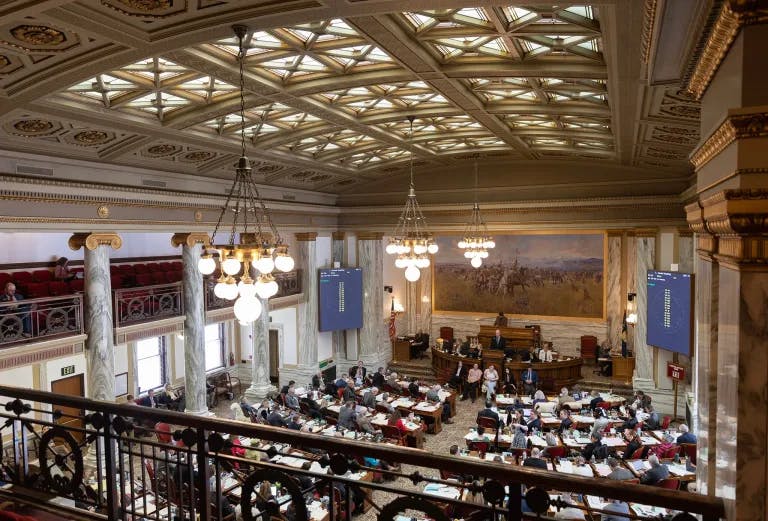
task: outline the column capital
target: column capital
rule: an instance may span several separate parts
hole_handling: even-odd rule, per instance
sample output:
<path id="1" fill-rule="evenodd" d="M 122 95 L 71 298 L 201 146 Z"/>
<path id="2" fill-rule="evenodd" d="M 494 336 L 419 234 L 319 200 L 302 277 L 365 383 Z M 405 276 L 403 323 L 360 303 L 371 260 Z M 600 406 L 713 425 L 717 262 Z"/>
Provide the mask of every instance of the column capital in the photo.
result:
<path id="1" fill-rule="evenodd" d="M 308 242 L 315 241 L 317 237 L 318 234 L 315 232 L 304 232 L 300 233 L 296 233 L 295 236 L 296 240 L 300 242 Z"/>
<path id="2" fill-rule="evenodd" d="M 697 147 L 691 155 L 691 162 L 697 171 L 720 153 L 734 141 L 741 139 L 764 137 L 768 134 L 768 112 L 754 108 L 734 109 L 730 110 L 724 121 Z"/>
<path id="3" fill-rule="evenodd" d="M 342 231 L 336 231 L 332 233 L 332 240 L 336 240 L 336 241 L 340 240 L 344 240 L 346 237 L 346 232 Z"/>
<path id="4" fill-rule="evenodd" d="M 197 244 L 202 244 L 206 247 L 210 246 L 210 238 L 207 233 L 197 232 L 192 232 L 190 233 L 177 233 L 172 236 L 171 241 L 171 245 L 174 247 L 185 245 L 192 247 Z"/>
<path id="5" fill-rule="evenodd" d="M 693 235 L 693 230 L 689 227 L 679 227 L 677 230 L 677 235 L 680 237 L 692 237 Z"/>
<path id="6" fill-rule="evenodd" d="M 374 241 L 378 240 L 378 241 L 382 240 L 384 236 L 383 232 L 362 231 L 357 233 L 357 240 L 370 240 Z"/>
<path id="7" fill-rule="evenodd" d="M 110 246 L 115 250 L 119 249 L 122 245 L 122 239 L 117 233 L 113 232 L 89 233 L 78 233 L 74 234 L 69 238 L 68 243 L 71 250 L 76 251 L 84 247 L 89 250 L 95 250 L 98 246 L 105 245 Z"/>
<path id="8" fill-rule="evenodd" d="M 610 229 L 605 231 L 608 237 L 622 237 L 629 232 L 625 229 Z"/>
<path id="9" fill-rule="evenodd" d="M 634 235 L 639 238 L 655 238 L 658 233 L 658 228 L 639 228 L 634 230 Z"/>

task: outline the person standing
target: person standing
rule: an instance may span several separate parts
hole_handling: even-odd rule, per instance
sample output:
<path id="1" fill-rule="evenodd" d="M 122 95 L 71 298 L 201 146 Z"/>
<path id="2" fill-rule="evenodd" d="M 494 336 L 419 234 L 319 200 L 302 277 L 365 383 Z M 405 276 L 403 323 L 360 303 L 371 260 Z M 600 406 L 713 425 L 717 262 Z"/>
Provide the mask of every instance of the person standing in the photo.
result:
<path id="1" fill-rule="evenodd" d="M 496 328 L 495 332 L 495 336 L 491 340 L 490 344 L 490 348 L 493 349 L 504 350 L 506 346 L 506 340 L 501 334 L 500 330 Z"/>
<path id="2" fill-rule="evenodd" d="M 508 321 L 507 317 L 504 316 L 504 312 L 500 311 L 494 322 L 494 327 L 507 327 L 508 325 Z"/>
<path id="3" fill-rule="evenodd" d="M 521 381 L 523 382 L 524 390 L 525 394 L 531 396 L 535 393 L 537 386 L 538 381 L 538 377 L 537 373 L 530 367 L 523 371 L 521 377 Z"/>
<path id="4" fill-rule="evenodd" d="M 496 387 L 499 377 L 494 365 L 491 364 L 484 372 L 484 377 L 486 388 L 486 400 L 492 400 L 496 393 Z"/>
<path id="5" fill-rule="evenodd" d="M 452 388 L 459 389 L 464 378 L 466 369 L 463 365 L 463 362 L 459 359 L 456 370 L 453 373 L 448 383 Z"/>

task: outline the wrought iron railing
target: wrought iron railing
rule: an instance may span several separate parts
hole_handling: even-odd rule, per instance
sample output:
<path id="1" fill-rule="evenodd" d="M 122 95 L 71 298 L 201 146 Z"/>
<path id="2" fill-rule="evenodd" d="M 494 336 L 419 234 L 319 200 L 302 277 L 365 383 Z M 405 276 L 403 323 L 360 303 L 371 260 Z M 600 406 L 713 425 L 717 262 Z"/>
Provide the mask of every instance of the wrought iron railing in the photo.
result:
<path id="1" fill-rule="evenodd" d="M 725 516 L 721 499 L 648 486 L 574 476 L 463 457 L 445 456 L 389 444 L 334 436 L 333 427 L 325 435 L 127 405 L 119 405 L 11 387 L 0 387 L 0 394 L 7 402 L 0 415 L 7 420 L 2 428 L 3 449 L 2 480 L 14 484 L 11 490 L 0 490 L 0 496 L 12 495 L 17 502 L 33 496 L 40 508 L 40 491 L 56 496 L 57 507 L 95 511 L 101 519 L 234 519 L 241 515 L 243 520 L 285 518 L 300 520 L 349 520 L 356 509 L 376 508 L 379 521 L 406 519 L 520 520 L 567 506 L 556 494 L 570 492 L 583 498 L 606 498 L 656 507 L 629 514 L 630 519 L 657 519 L 661 508 L 674 521 L 691 521 L 696 513 L 705 521 L 713 521 Z M 600 509 L 580 502 L 567 508 L 583 509 L 590 516 Z M 82 416 L 59 413 L 62 408 L 87 411 Z"/>
<path id="2" fill-rule="evenodd" d="M 122 327 L 127 325 L 145 322 L 158 319 L 179 316 L 184 313 L 181 282 L 133 288 L 114 289 L 113 299 L 115 327 Z"/>
<path id="3" fill-rule="evenodd" d="M 61 297 L 48 297 L 11 302 L 0 302 L 0 347 L 7 347 L 28 342 L 39 341 L 61 336 L 83 334 L 83 318 L 82 295 L 78 294 Z"/>
<path id="4" fill-rule="evenodd" d="M 278 293 L 272 298 L 276 298 L 294 295 L 301 293 L 301 270 L 297 270 L 286 273 L 272 273 L 278 285 Z M 220 309 L 234 306 L 234 301 L 218 298 L 214 293 L 214 287 L 217 281 L 217 276 L 212 276 L 204 278 L 205 302 L 205 310 L 211 310 Z"/>

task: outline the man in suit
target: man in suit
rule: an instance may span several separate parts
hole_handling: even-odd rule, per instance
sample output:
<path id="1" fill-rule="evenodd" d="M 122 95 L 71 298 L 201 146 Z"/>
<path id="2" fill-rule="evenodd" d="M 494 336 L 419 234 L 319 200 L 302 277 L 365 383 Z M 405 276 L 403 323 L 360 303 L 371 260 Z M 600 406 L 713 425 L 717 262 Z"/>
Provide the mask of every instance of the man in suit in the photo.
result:
<path id="1" fill-rule="evenodd" d="M 426 393 L 425 397 L 428 402 L 435 404 L 439 404 L 442 406 L 441 417 L 442 422 L 449 424 L 454 423 L 450 418 L 451 409 L 450 404 L 447 399 L 443 401 L 440 397 L 441 386 L 439 384 L 435 384 Z"/>
<path id="2" fill-rule="evenodd" d="M 293 410 L 299 410 L 299 401 L 294 388 L 290 387 L 287 394 L 285 396 L 285 406 Z"/>
<path id="3" fill-rule="evenodd" d="M 478 420 L 482 417 L 487 417 L 496 420 L 498 427 L 499 423 L 499 413 L 493 410 L 493 403 L 490 401 L 486 401 L 484 409 L 478 412 L 477 416 Z"/>
<path id="4" fill-rule="evenodd" d="M 349 371 L 349 375 L 359 386 L 364 381 L 366 374 L 367 370 L 363 365 L 363 361 L 359 360 L 356 366 L 351 367 Z"/>
<path id="5" fill-rule="evenodd" d="M 590 432 L 590 435 L 593 435 L 597 433 L 603 433 L 606 427 L 609 425 L 610 421 L 604 415 L 601 409 L 593 409 L 593 415 L 594 421 L 593 426 Z"/>
<path id="6" fill-rule="evenodd" d="M 557 430 L 558 434 L 562 434 L 566 431 L 571 428 L 573 422 L 570 417 L 570 409 L 564 408 L 560 410 L 560 417 L 561 421 L 560 425 Z"/>
<path id="7" fill-rule="evenodd" d="M 355 401 L 355 387 L 353 381 L 347 381 L 347 385 L 344 389 L 341 397 L 343 401 L 351 401 L 349 400 Z"/>
<path id="8" fill-rule="evenodd" d="M 490 345 L 490 349 L 504 350 L 506 346 L 506 340 L 501 334 L 500 330 L 496 328 L 495 332 L 495 336 L 491 340 Z"/>
<path id="9" fill-rule="evenodd" d="M 631 459 L 636 451 L 642 447 L 642 443 L 636 433 L 633 429 L 624 429 L 624 435 L 627 445 L 622 457 L 623 460 Z"/>
<path id="10" fill-rule="evenodd" d="M 465 377 L 466 369 L 463 365 L 463 363 L 460 359 L 457 364 L 457 368 L 453 372 L 448 383 L 452 388 L 457 389 L 459 388 L 462 382 Z"/>
<path id="11" fill-rule="evenodd" d="M 301 426 L 299 422 L 299 415 L 297 414 L 292 414 L 287 425 L 286 425 L 288 429 L 295 430 L 300 430 Z"/>
<path id="12" fill-rule="evenodd" d="M 376 397 L 378 393 L 378 387 L 373 387 L 368 390 L 362 395 L 362 405 L 366 407 L 371 410 L 375 410 L 376 406 Z"/>
<path id="13" fill-rule="evenodd" d="M 281 414 L 277 410 L 273 410 L 273 411 L 269 413 L 266 420 L 269 425 L 279 427 L 286 427 L 286 424 Z"/>
<path id="14" fill-rule="evenodd" d="M 633 474 L 627 469 L 621 466 L 618 460 L 610 456 L 607 461 L 611 471 L 606 477 L 607 479 L 623 481 L 621 480 L 629 480 L 634 478 Z"/>
<path id="15" fill-rule="evenodd" d="M 532 396 L 535 392 L 537 388 L 538 382 L 538 376 L 536 371 L 529 367 L 521 373 L 521 382 L 523 383 L 524 389 L 525 394 Z"/>
<path id="16" fill-rule="evenodd" d="M 602 435 L 600 432 L 591 434 L 590 439 L 590 443 L 586 444 L 582 450 L 582 455 L 585 460 L 590 460 L 595 453 L 596 449 L 602 445 Z"/>
<path id="17" fill-rule="evenodd" d="M 383 388 L 385 381 L 384 367 L 379 367 L 377 372 L 372 375 L 372 382 L 375 387 L 379 388 Z"/>
<path id="18" fill-rule="evenodd" d="M 415 380 L 411 381 L 408 387 L 409 394 L 414 398 L 419 398 L 420 396 L 420 388 L 418 379 L 413 379 Z"/>
<path id="19" fill-rule="evenodd" d="M 150 389 L 145 397 L 140 397 L 136 402 L 139 405 L 147 407 L 156 408 L 159 406 L 159 402 L 155 398 L 155 394 L 153 389 Z"/>
<path id="20" fill-rule="evenodd" d="M 494 324 L 495 327 L 507 327 L 508 323 L 508 319 L 504 316 L 504 312 L 500 311 L 498 315 L 495 319 Z"/>
<path id="21" fill-rule="evenodd" d="M 660 482 L 669 477 L 669 470 L 665 464 L 661 464 L 658 458 L 654 453 L 647 458 L 651 468 L 646 471 L 641 475 L 640 480 L 641 484 L 656 485 Z"/>
<path id="22" fill-rule="evenodd" d="M 530 457 L 529 457 L 524 460 L 523 466 L 527 467 L 540 468 L 538 469 L 548 470 L 547 464 L 545 460 L 540 457 L 540 449 L 536 448 L 532 448 Z"/>
<path id="23" fill-rule="evenodd" d="M 324 385 L 322 372 L 318 371 L 312 378 L 312 385 L 313 389 L 319 389 L 317 390 L 323 389 Z"/>
<path id="24" fill-rule="evenodd" d="M 345 404 L 339 411 L 338 424 L 341 427 L 351 430 L 355 430 L 356 420 L 355 404 L 354 400 L 348 400 Z"/>
<path id="25" fill-rule="evenodd" d="M 684 443 L 689 444 L 697 444 L 697 436 L 689 432 L 689 427 L 685 424 L 681 424 L 678 429 L 681 434 L 677 437 L 676 444 L 682 444 Z"/>

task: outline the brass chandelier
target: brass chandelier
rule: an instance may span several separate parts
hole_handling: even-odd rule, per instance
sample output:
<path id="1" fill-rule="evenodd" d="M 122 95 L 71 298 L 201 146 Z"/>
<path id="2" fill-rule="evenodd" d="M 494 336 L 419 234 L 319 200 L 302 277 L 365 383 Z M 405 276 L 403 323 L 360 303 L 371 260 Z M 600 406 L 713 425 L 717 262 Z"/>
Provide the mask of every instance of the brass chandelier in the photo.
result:
<path id="1" fill-rule="evenodd" d="M 267 299 L 277 294 L 278 286 L 272 274 L 275 269 L 284 272 L 292 271 L 294 261 L 275 226 L 253 178 L 250 162 L 246 154 L 246 135 L 244 80 L 244 63 L 246 54 L 244 39 L 247 33 L 247 27 L 236 24 L 233 28 L 239 43 L 238 61 L 239 65 L 240 122 L 241 156 L 236 164 L 234 180 L 211 237 L 211 247 L 204 252 L 198 264 L 199 271 L 205 276 L 216 272 L 217 260 L 212 253 L 218 252 L 218 263 L 221 274 L 214 288 L 214 292 L 217 297 L 235 301 L 234 312 L 237 319 L 244 324 L 249 324 L 258 318 L 263 310 L 258 298 Z M 215 244 L 215 238 L 220 229 L 229 235 L 226 244 Z M 242 230 L 239 234 L 239 242 L 235 243 L 238 230 Z M 251 274 L 252 267 L 255 280 Z"/>
<path id="2" fill-rule="evenodd" d="M 474 169 L 475 171 L 475 199 L 470 219 L 457 246 L 464 251 L 464 257 L 470 259 L 470 263 L 474 268 L 478 268 L 482 265 L 483 259 L 488 258 L 488 250 L 495 248 L 495 242 L 488 232 L 487 227 L 481 215 L 477 198 L 478 170 L 477 161 L 475 161 Z"/>
<path id="3" fill-rule="evenodd" d="M 412 283 L 420 279 L 420 270 L 430 266 L 430 256 L 437 253 L 438 247 L 427 227 L 426 220 L 417 201 L 413 178 L 413 150 L 410 154 L 410 186 L 407 200 L 399 218 L 397 226 L 385 250 L 389 255 L 396 255 L 395 266 L 405 270 L 405 278 Z M 414 116 L 407 116 L 410 123 L 410 138 L 413 143 L 413 126 Z"/>

